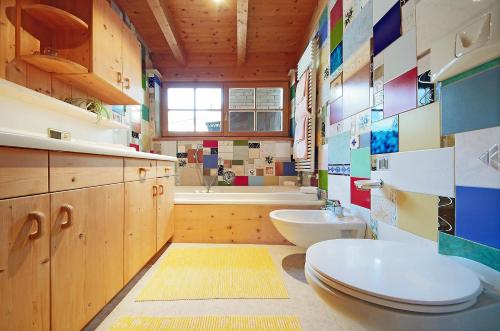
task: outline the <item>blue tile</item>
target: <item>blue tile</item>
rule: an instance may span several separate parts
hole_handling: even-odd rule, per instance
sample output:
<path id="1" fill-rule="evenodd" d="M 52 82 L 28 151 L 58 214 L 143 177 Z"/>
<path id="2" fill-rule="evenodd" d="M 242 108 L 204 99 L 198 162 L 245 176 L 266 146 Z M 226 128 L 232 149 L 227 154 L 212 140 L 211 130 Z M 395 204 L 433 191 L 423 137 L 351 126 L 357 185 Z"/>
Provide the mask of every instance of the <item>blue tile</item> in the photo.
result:
<path id="1" fill-rule="evenodd" d="M 296 176 L 297 174 L 296 170 L 295 172 L 295 167 L 294 162 L 284 162 L 283 165 L 283 176 Z"/>
<path id="2" fill-rule="evenodd" d="M 370 132 L 365 133 L 361 134 L 359 139 L 360 143 L 359 148 L 363 148 L 372 146 L 371 145 L 370 142 L 371 136 Z"/>
<path id="3" fill-rule="evenodd" d="M 248 185 L 251 186 L 264 186 L 264 177 L 262 176 L 249 176 L 248 179 Z"/>
<path id="4" fill-rule="evenodd" d="M 217 169 L 218 167 L 218 156 L 213 154 L 211 155 L 203 155 L 203 165 L 204 169 Z"/>
<path id="5" fill-rule="evenodd" d="M 343 54 L 342 56 L 343 50 L 343 44 L 341 41 L 340 43 L 332 52 L 330 56 L 330 72 L 332 76 L 338 68 L 342 65 L 343 61 Z"/>
<path id="6" fill-rule="evenodd" d="M 401 36 L 401 13 L 400 2 L 396 1 L 395 5 L 374 25 L 373 30 L 374 37 L 373 38 L 374 55 L 376 55 L 382 51 L 393 42 Z"/>
<path id="7" fill-rule="evenodd" d="M 492 127 L 500 125 L 500 95 L 499 91 L 500 81 L 500 65 L 490 69 L 451 83 L 441 86 L 442 128 L 443 135 L 447 135 L 462 132 Z"/>
<path id="8" fill-rule="evenodd" d="M 371 131 L 371 155 L 380 154 L 398 152 L 399 148 L 398 116 L 394 116 L 379 121 L 372 124 Z"/>
<path id="9" fill-rule="evenodd" d="M 320 17 L 318 31 L 319 43 L 321 49 L 328 37 L 328 12 L 326 7 Z"/>
<path id="10" fill-rule="evenodd" d="M 439 240 L 438 245 L 440 254 L 458 256 L 473 260 L 488 266 L 500 272 L 500 250 L 483 245 L 458 237 L 439 232 Z"/>
<path id="11" fill-rule="evenodd" d="M 498 207 L 500 204 L 500 189 L 484 188 L 457 186 L 456 189 L 456 235 L 466 239 L 499 249 L 500 249 L 500 220 L 498 212 Z"/>
<path id="12" fill-rule="evenodd" d="M 346 132 L 329 137 L 328 144 L 328 164 L 350 164 L 350 132 Z"/>

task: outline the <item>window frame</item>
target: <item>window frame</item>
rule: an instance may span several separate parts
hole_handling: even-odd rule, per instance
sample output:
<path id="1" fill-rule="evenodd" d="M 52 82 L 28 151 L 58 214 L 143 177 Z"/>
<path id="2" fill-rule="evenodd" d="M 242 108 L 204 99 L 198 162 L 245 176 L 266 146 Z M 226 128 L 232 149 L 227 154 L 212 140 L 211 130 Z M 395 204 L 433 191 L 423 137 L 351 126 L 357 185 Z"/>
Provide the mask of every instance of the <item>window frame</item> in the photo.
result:
<path id="1" fill-rule="evenodd" d="M 272 81 L 268 82 L 173 82 L 164 84 L 162 94 L 162 109 L 161 114 L 162 138 L 170 138 L 181 137 L 186 138 L 193 137 L 212 137 L 229 138 L 233 137 L 244 138 L 251 138 L 255 137 L 264 138 L 289 137 L 290 97 L 289 82 L 285 81 Z M 220 132 L 195 132 L 180 132 L 168 131 L 168 88 L 201 88 L 222 88 L 222 96 L 221 123 L 222 127 Z M 229 132 L 229 111 L 245 111 L 245 109 L 229 110 L 229 88 L 274 88 L 283 88 L 282 130 L 281 131 L 259 132 L 255 131 L 251 132 Z M 277 110 L 252 109 L 255 113 L 260 110 L 265 111 L 281 111 Z M 196 131 L 196 120 L 195 118 L 194 129 Z"/>

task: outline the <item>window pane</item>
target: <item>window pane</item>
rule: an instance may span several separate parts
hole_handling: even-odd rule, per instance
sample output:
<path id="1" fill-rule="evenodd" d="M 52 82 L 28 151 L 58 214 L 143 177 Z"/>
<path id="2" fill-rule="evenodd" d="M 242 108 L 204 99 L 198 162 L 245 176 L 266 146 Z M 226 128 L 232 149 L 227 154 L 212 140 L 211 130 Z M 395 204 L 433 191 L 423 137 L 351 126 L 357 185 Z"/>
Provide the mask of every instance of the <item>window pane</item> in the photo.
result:
<path id="1" fill-rule="evenodd" d="M 218 88 L 196 88 L 196 109 L 222 109 L 222 89 Z"/>
<path id="2" fill-rule="evenodd" d="M 168 111 L 168 130 L 176 132 L 194 132 L 194 111 Z"/>
<path id="3" fill-rule="evenodd" d="M 229 109 L 255 109 L 255 88 L 229 88 Z"/>
<path id="4" fill-rule="evenodd" d="M 168 88 L 168 109 L 194 109 L 194 88 Z"/>
<path id="5" fill-rule="evenodd" d="M 256 93 L 256 109 L 283 109 L 283 88 L 257 88 Z"/>
<path id="6" fill-rule="evenodd" d="M 221 132 L 221 111 L 196 111 L 196 132 Z"/>
<path id="7" fill-rule="evenodd" d="M 229 131 L 234 132 L 249 132 L 254 131 L 254 112 L 244 112 L 238 111 L 240 112 L 229 112 Z"/>
<path id="8" fill-rule="evenodd" d="M 275 111 L 273 112 L 257 112 L 257 131 L 261 132 L 280 131 L 282 130 L 282 111 Z"/>

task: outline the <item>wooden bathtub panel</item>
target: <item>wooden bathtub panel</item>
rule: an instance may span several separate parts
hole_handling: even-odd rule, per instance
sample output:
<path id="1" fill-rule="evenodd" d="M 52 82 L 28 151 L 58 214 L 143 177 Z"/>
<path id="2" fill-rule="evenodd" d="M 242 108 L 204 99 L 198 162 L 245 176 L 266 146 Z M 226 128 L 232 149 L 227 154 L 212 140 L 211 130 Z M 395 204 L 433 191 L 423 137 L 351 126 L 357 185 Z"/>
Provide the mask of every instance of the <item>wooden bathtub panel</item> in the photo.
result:
<path id="1" fill-rule="evenodd" d="M 276 230 L 269 217 L 269 213 L 274 210 L 281 209 L 319 209 L 319 206 L 263 205 L 175 205 L 174 209 L 175 231 L 171 242 L 194 243 L 236 243 L 259 244 L 291 244 Z"/>

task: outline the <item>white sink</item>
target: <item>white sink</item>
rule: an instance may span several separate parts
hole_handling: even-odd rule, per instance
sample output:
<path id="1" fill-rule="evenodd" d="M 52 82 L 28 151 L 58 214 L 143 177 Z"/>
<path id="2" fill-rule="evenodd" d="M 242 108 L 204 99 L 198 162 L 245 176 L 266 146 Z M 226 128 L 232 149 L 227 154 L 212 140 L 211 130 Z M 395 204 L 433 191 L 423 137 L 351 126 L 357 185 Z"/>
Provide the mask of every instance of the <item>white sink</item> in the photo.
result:
<path id="1" fill-rule="evenodd" d="M 276 210 L 270 213 L 270 217 L 274 225 L 277 229 L 287 240 L 300 247 L 307 248 L 315 243 L 331 239 L 350 238 L 365 238 L 366 224 L 363 220 L 350 216 L 339 218 L 325 210 Z"/>

